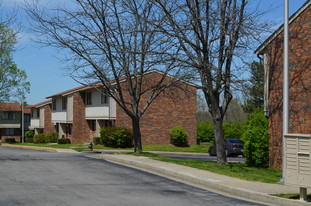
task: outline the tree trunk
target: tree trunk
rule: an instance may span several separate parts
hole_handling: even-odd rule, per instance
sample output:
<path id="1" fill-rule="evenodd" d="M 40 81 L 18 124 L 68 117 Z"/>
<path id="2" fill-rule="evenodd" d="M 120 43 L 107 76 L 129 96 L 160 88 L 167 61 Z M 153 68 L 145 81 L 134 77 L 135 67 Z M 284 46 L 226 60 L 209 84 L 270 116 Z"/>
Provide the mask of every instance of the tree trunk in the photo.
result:
<path id="1" fill-rule="evenodd" d="M 142 151 L 141 135 L 140 126 L 140 119 L 138 118 L 132 118 L 132 124 L 134 139 L 134 152 L 139 153 L 143 152 Z"/>
<path id="2" fill-rule="evenodd" d="M 220 165 L 225 165 L 227 164 L 227 160 L 226 153 L 224 136 L 223 131 L 222 125 L 223 121 L 223 118 L 217 118 L 213 120 L 214 124 L 214 132 L 216 145 L 217 159 L 217 163 Z"/>

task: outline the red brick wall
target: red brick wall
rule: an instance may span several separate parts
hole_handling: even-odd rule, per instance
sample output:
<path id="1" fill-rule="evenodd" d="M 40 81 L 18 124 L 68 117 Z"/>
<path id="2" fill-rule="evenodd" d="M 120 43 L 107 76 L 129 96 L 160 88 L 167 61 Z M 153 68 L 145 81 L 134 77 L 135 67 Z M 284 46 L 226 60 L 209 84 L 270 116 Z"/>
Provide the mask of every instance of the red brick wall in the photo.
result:
<path id="1" fill-rule="evenodd" d="M 47 134 L 51 133 L 55 131 L 56 131 L 55 128 L 54 123 L 52 121 L 52 116 L 51 105 L 45 105 L 44 108 L 44 133 Z"/>
<path id="2" fill-rule="evenodd" d="M 5 136 L 5 130 L 4 128 L 0 128 L 0 139 L 2 142 L 6 142 L 4 141 L 8 138 L 14 138 L 16 142 L 21 142 L 21 129 L 17 128 L 14 128 L 14 136 Z"/>
<path id="3" fill-rule="evenodd" d="M 156 99 L 152 103 L 151 105 L 141 119 L 140 124 L 142 136 L 142 144 L 170 144 L 170 136 L 169 131 L 175 126 L 183 126 L 188 134 L 188 143 L 192 145 L 192 144 L 196 144 L 196 125 L 197 121 L 196 117 L 197 107 L 197 103 L 196 88 L 183 83 L 181 86 L 189 91 L 186 93 L 180 89 L 176 88 L 172 88 L 167 90 Z M 122 126 L 131 128 L 132 124 L 130 119 L 125 113 L 119 105 L 117 105 L 116 126 Z M 153 74 L 152 79 L 157 79 L 159 74 Z M 146 97 L 142 97 L 142 106 L 146 100 Z"/>
<path id="4" fill-rule="evenodd" d="M 90 136 L 90 129 L 88 125 L 87 121 L 85 118 L 85 107 L 83 95 L 85 93 L 82 93 L 78 92 L 74 94 L 73 99 L 73 120 L 72 135 L 71 139 L 72 143 L 86 142 L 90 142 L 91 141 Z"/>
<path id="5" fill-rule="evenodd" d="M 309 7 L 306 11 L 299 16 L 290 26 L 290 39 L 289 43 L 290 47 L 289 56 L 289 67 L 290 75 L 289 79 L 290 83 L 290 95 L 289 100 L 290 104 L 289 113 L 289 133 L 294 133 L 311 134 L 311 36 L 311 8 Z M 280 168 L 282 165 L 282 142 L 283 100 L 283 32 L 269 45 L 268 49 L 270 73 L 269 82 L 269 122 L 270 144 L 269 150 L 270 156 L 270 167 L 275 168 Z"/>

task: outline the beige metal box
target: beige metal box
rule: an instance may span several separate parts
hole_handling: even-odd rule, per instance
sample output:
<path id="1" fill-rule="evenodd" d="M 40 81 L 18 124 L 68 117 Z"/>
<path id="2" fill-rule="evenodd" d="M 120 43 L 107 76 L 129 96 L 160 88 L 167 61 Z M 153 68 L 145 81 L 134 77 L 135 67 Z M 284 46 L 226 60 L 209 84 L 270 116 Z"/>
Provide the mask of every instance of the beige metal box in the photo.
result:
<path id="1" fill-rule="evenodd" d="M 310 156 L 311 152 L 311 135 L 299 134 L 284 134 L 285 142 L 284 152 L 285 168 L 284 166 L 285 172 L 285 176 L 284 178 L 285 184 L 293 185 L 301 187 L 311 187 L 311 160 Z"/>

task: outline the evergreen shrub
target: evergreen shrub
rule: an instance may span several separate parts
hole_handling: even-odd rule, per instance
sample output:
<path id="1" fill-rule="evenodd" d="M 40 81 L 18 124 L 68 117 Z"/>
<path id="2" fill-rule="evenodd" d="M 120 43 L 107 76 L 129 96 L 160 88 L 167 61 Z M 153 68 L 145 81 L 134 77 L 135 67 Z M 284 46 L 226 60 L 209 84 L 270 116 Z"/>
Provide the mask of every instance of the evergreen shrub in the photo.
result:
<path id="1" fill-rule="evenodd" d="M 268 121 L 263 112 L 261 111 L 255 111 L 255 112 L 251 114 L 246 127 L 246 130 L 243 135 L 242 139 L 244 142 L 244 156 L 246 159 L 246 163 L 248 166 L 252 166 L 261 167 L 265 168 L 269 166 L 269 144 L 268 125 Z"/>
<path id="2" fill-rule="evenodd" d="M 46 136 L 46 141 L 50 143 L 57 143 L 58 137 L 58 133 L 57 132 L 53 132 L 47 135 Z"/>
<path id="3" fill-rule="evenodd" d="M 33 143 L 38 144 L 43 143 L 47 143 L 47 139 L 46 135 L 42 133 L 43 134 L 38 134 L 34 135 L 33 142 Z"/>
<path id="4" fill-rule="evenodd" d="M 31 143 L 33 143 L 34 133 L 35 132 L 30 130 L 25 132 L 25 136 L 26 142 Z"/>
<path id="5" fill-rule="evenodd" d="M 71 140 L 67 138 L 61 138 L 63 139 L 58 139 L 57 142 L 59 144 L 71 144 Z"/>
<path id="6" fill-rule="evenodd" d="M 188 145 L 187 138 L 188 134 L 186 132 L 183 127 L 179 126 L 176 126 L 172 128 L 170 132 L 171 139 L 171 143 L 175 146 L 182 147 L 187 147 Z"/>

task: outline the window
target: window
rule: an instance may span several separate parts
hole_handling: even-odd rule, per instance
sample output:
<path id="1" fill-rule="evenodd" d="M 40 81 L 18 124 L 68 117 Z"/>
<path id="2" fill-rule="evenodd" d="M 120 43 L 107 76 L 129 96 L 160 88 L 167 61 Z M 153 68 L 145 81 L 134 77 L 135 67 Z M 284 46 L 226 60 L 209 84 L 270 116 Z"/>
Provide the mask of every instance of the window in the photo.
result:
<path id="1" fill-rule="evenodd" d="M 52 102 L 52 109 L 55 110 L 56 110 L 56 99 L 53 99 Z"/>
<path id="2" fill-rule="evenodd" d="M 102 92 L 101 90 L 101 104 L 105 104 L 108 103 L 108 94 L 107 90 L 103 90 Z"/>
<path id="3" fill-rule="evenodd" d="M 25 114 L 24 117 L 24 121 L 26 122 L 30 122 L 30 115 L 29 114 Z"/>
<path id="4" fill-rule="evenodd" d="M 40 109 L 37 109 L 36 114 L 37 112 L 37 118 L 41 117 L 40 116 Z"/>
<path id="5" fill-rule="evenodd" d="M 16 114 L 13 112 L 4 112 L 2 118 L 4 120 L 15 120 L 16 118 Z"/>
<path id="6" fill-rule="evenodd" d="M 86 93 L 86 105 L 92 105 L 92 94 L 93 93 L 90 92 Z"/>
<path id="7" fill-rule="evenodd" d="M 67 97 L 63 97 L 62 100 L 62 109 L 65 110 L 67 109 Z"/>
<path id="8" fill-rule="evenodd" d="M 8 136 L 13 136 L 14 134 L 14 129 L 10 128 L 9 129 L 5 129 L 5 135 Z"/>

